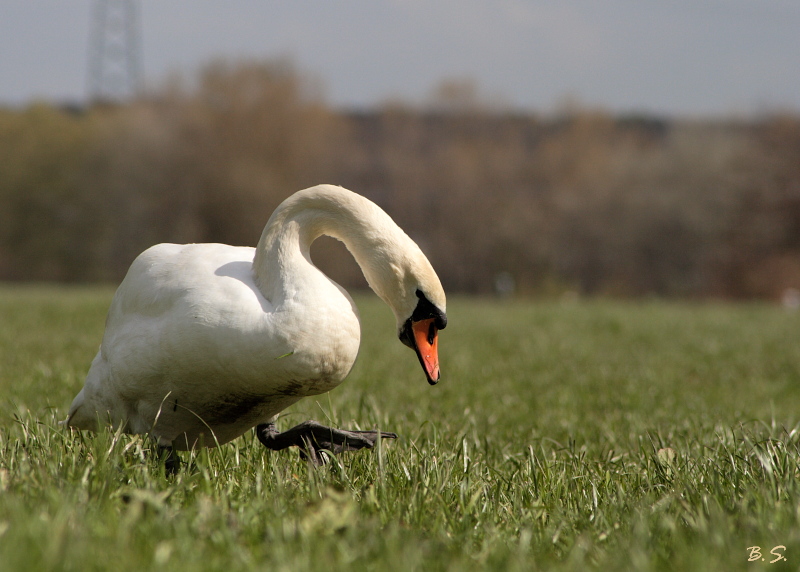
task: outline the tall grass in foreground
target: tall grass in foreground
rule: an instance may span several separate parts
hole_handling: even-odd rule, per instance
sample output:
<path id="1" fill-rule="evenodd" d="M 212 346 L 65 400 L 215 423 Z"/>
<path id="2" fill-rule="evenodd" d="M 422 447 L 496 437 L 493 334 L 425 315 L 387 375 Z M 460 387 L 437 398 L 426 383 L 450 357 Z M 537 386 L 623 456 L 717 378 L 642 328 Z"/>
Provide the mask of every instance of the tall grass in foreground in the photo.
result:
<path id="1" fill-rule="evenodd" d="M 144 438 L 105 431 L 97 435 L 72 433 L 59 426 L 98 346 L 111 291 L 91 289 L 0 289 L 0 570 L 454 570 L 477 569 L 516 570 L 703 570 L 798 569 L 800 558 L 800 315 L 769 306 L 594 302 L 570 304 L 452 300 L 448 308 L 450 324 L 441 337 L 443 381 L 429 388 L 413 354 L 396 341 L 391 313 L 373 297 L 359 297 L 364 333 L 360 358 L 349 379 L 331 394 L 302 401 L 284 414 L 283 427 L 310 418 L 352 429 L 375 426 L 400 433 L 399 441 L 379 443 L 377 450 L 344 455 L 318 469 L 305 464 L 295 452 L 269 452 L 250 433 L 222 448 L 182 454 L 188 468 L 176 477 L 166 476 Z M 764 560 L 747 562 L 757 545 Z"/>

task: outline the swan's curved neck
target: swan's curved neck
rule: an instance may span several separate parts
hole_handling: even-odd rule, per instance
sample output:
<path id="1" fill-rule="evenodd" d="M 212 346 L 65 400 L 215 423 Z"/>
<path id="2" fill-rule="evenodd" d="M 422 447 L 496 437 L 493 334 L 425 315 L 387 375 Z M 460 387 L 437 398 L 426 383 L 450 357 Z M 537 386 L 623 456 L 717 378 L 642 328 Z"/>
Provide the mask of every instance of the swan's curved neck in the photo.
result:
<path id="1" fill-rule="evenodd" d="M 404 258 L 410 248 L 418 250 L 417 246 L 392 220 L 387 214 L 369 200 L 339 187 L 321 185 L 294 194 L 279 206 L 268 221 L 257 247 L 253 267 L 256 282 L 264 295 L 276 305 L 290 298 L 302 295 L 303 289 L 318 286 L 324 275 L 311 263 L 310 252 L 311 243 L 322 234 L 342 240 L 360 266 L 371 288 L 397 312 L 404 311 Z"/>

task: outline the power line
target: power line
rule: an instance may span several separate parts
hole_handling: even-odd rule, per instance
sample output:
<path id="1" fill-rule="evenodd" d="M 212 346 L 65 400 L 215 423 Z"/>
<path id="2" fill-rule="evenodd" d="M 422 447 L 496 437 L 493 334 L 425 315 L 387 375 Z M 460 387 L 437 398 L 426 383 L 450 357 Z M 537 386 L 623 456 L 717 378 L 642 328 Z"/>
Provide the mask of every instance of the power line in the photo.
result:
<path id="1" fill-rule="evenodd" d="M 134 98 L 140 91 L 142 74 L 141 65 L 138 12 L 136 0 L 94 0 L 88 58 L 88 95 L 91 102 L 120 102 Z"/>

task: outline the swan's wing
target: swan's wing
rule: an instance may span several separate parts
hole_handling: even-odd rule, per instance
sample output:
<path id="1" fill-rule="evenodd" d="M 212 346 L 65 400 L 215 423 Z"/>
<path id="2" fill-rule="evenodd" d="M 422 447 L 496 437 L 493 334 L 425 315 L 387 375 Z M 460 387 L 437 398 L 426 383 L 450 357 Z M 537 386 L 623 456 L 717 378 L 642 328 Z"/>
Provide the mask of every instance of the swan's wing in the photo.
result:
<path id="1" fill-rule="evenodd" d="M 162 244 L 148 249 L 135 260 L 117 291 L 110 307 L 101 348 L 91 367 L 84 388 L 71 407 L 72 425 L 90 428 L 95 424 L 96 416 L 110 414 L 115 424 L 124 424 L 132 432 L 150 432 L 155 417 L 170 399 L 179 399 L 180 409 L 190 408 L 192 416 L 203 415 L 199 404 L 219 402 L 220 395 L 229 395 L 228 402 L 247 385 L 256 385 L 263 392 L 270 381 L 280 384 L 282 375 L 274 366 L 272 358 L 290 352 L 284 341 L 276 332 L 271 305 L 260 293 L 252 280 L 250 268 L 254 249 L 212 244 L 200 245 L 182 245 Z"/>
<path id="2" fill-rule="evenodd" d="M 196 436 L 212 430 L 220 443 L 232 439 L 259 422 L 263 422 L 302 396 L 329 390 L 343 380 L 355 359 L 358 347 L 358 322 L 349 303 L 337 289 L 328 286 L 328 294 L 276 309 L 266 300 L 252 279 L 253 249 L 214 244 L 182 245 L 163 244 L 148 249 L 135 260 L 111 303 L 101 349 L 90 370 L 78 409 L 82 414 L 109 411 L 115 423 L 134 433 L 151 433 L 166 443 L 185 433 L 190 446 Z M 337 305 L 330 299 L 331 291 L 339 298 Z"/>

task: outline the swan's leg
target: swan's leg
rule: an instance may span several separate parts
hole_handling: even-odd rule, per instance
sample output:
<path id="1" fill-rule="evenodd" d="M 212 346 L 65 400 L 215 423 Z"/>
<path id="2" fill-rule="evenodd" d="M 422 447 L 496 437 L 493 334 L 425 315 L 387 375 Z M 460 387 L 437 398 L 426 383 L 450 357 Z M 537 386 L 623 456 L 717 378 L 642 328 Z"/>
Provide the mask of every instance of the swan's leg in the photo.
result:
<path id="1" fill-rule="evenodd" d="M 365 448 L 372 448 L 375 444 L 379 435 L 383 438 L 397 439 L 397 434 L 389 432 L 367 431 L 347 431 L 324 426 L 314 421 L 310 420 L 282 432 L 278 432 L 273 422 L 257 425 L 256 430 L 256 435 L 263 445 L 272 450 L 281 450 L 293 446 L 299 447 L 301 458 L 310 458 L 314 464 L 320 465 L 326 462 L 324 458 L 320 453 L 324 450 L 336 454 L 346 451 L 353 451 Z"/>
<path id="2" fill-rule="evenodd" d="M 157 445 L 157 454 L 159 459 L 163 459 L 164 463 L 165 471 L 167 475 L 175 475 L 180 472 L 181 461 L 179 456 L 171 446 Z"/>

